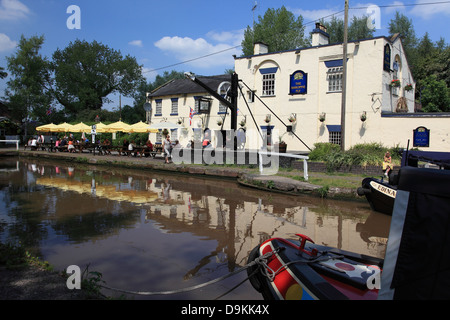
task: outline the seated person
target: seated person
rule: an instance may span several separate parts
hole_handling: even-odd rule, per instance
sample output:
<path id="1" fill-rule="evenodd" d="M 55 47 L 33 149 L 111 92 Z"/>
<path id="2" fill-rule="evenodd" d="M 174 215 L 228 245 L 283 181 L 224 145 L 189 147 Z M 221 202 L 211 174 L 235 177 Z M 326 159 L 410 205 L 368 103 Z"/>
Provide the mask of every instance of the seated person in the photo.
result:
<path id="1" fill-rule="evenodd" d="M 147 140 L 144 151 L 144 155 L 147 157 L 150 156 L 150 152 L 154 151 L 153 150 L 153 145 L 150 140 L 151 139 Z"/>
<path id="2" fill-rule="evenodd" d="M 127 140 L 128 139 L 124 139 L 122 149 L 122 154 L 123 152 L 125 156 L 126 154 L 127 156 L 129 143 Z"/>
<path id="3" fill-rule="evenodd" d="M 101 149 L 105 154 L 111 154 L 110 147 L 111 147 L 111 143 L 110 142 L 106 137 L 102 144 Z"/>
<path id="4" fill-rule="evenodd" d="M 68 151 L 70 152 L 74 152 L 75 150 L 74 143 L 72 138 L 69 138 L 68 147 Z"/>
<path id="5" fill-rule="evenodd" d="M 38 145 L 37 140 L 34 136 L 31 141 L 30 147 L 31 145 L 31 150 L 37 150 L 37 143 Z"/>
<path id="6" fill-rule="evenodd" d="M 383 169 L 385 176 L 389 176 L 392 171 L 393 168 L 391 156 L 389 152 L 386 152 L 384 158 L 383 165 Z"/>
<path id="7" fill-rule="evenodd" d="M 128 145 L 128 156 L 131 155 L 134 149 L 134 141 L 131 141 Z M 136 153 L 134 153 L 134 156 L 136 156 Z"/>

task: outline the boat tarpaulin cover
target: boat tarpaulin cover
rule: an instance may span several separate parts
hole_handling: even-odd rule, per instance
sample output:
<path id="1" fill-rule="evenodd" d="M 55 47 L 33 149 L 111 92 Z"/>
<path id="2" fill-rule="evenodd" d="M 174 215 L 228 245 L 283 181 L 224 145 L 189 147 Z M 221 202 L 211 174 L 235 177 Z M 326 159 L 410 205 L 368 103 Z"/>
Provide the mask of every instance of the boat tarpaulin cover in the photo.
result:
<path id="1" fill-rule="evenodd" d="M 419 161 L 432 163 L 440 166 L 445 169 L 450 169 L 450 152 L 442 152 L 424 151 L 408 150 L 403 152 L 402 159 L 402 166 L 411 166 L 416 167 Z"/>
<path id="2" fill-rule="evenodd" d="M 450 171 L 409 167 L 405 167 L 400 170 L 397 196 L 394 206 L 390 232 L 382 277 L 379 299 L 450 299 Z"/>

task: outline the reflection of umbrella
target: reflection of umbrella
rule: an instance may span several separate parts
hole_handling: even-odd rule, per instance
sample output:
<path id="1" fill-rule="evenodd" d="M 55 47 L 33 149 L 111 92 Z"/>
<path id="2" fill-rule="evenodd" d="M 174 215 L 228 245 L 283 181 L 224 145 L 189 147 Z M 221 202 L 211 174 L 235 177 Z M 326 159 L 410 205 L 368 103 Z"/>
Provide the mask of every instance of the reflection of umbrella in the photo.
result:
<path id="1" fill-rule="evenodd" d="M 44 125 L 37 127 L 36 126 L 36 130 L 42 132 L 53 132 L 54 128 L 58 126 L 52 123 L 49 124 Z"/>
<path id="2" fill-rule="evenodd" d="M 183 128 L 183 126 L 169 122 L 162 122 L 158 123 L 155 123 L 150 125 L 149 128 L 152 129 L 159 129 L 157 130 L 164 129 L 179 129 Z"/>
<path id="3" fill-rule="evenodd" d="M 52 130 L 55 132 L 67 132 L 72 131 L 73 126 L 72 125 L 67 123 L 68 122 L 64 122 L 64 123 L 58 125 Z"/>
<path id="4" fill-rule="evenodd" d="M 127 201 L 139 204 L 146 204 L 154 202 L 158 199 L 158 195 L 156 192 L 144 190 L 134 190 L 126 189 L 122 190 L 118 189 L 116 185 L 101 185 L 97 184 L 95 187 L 95 195 L 98 197 L 105 198 L 116 201 Z M 80 181 L 70 180 L 62 178 L 47 178 L 38 178 L 36 183 L 47 187 L 56 187 L 65 191 L 73 191 L 81 194 L 85 193 L 92 194 L 94 190 L 92 184 L 93 183 L 84 183 Z"/>
<path id="5" fill-rule="evenodd" d="M 117 131 L 126 132 L 130 132 L 131 130 L 131 126 L 121 121 L 118 121 L 116 122 L 105 126 L 105 132 L 119 132 Z"/>
<path id="6" fill-rule="evenodd" d="M 131 130 L 130 132 L 144 133 L 153 132 L 158 132 L 158 130 L 156 129 L 151 129 L 148 124 L 145 123 L 141 121 L 139 121 L 139 122 L 132 125 L 131 126 Z"/>
<path id="7" fill-rule="evenodd" d="M 91 131 L 91 127 L 87 125 L 82 122 L 81 122 L 77 124 L 72 126 L 72 132 L 79 132 L 90 133 Z"/>

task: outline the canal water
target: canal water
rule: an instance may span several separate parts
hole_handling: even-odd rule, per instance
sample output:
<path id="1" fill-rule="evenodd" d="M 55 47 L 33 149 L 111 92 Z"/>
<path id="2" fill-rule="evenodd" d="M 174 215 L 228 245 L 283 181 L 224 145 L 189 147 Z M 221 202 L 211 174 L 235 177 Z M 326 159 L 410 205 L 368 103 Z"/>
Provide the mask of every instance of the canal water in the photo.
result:
<path id="1" fill-rule="evenodd" d="M 148 171 L 133 170 L 28 159 L 2 158 L 0 162 L 0 242 L 20 243 L 36 255 L 49 262 L 58 270 L 64 270 L 71 265 L 101 273 L 106 286 L 130 291 L 153 292 L 181 289 L 204 283 L 228 274 L 246 265 L 249 252 L 258 244 L 271 237 L 297 238 L 295 234 L 305 234 L 317 243 L 376 257 L 384 258 L 391 217 L 371 211 L 368 203 L 329 200 L 306 196 L 290 196 L 262 191 L 241 186 L 234 181 Z M 215 299 L 235 286 L 247 277 L 245 271 L 219 282 L 190 292 L 154 296 L 126 295 L 132 299 Z M 225 299 L 262 299 L 247 281 L 222 298 Z M 117 297 L 122 293 L 104 289 L 104 294 Z"/>

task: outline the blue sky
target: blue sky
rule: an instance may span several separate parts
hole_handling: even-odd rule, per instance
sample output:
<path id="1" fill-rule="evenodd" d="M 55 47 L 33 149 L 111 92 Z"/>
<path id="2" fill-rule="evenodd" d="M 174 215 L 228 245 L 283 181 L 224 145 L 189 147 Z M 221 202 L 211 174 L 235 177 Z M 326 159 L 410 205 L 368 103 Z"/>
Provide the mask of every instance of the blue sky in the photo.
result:
<path id="1" fill-rule="evenodd" d="M 203 0 L 128 0 L 0 0 L 0 66 L 6 68 L 5 57 L 13 55 L 21 35 L 26 37 L 45 35 L 45 43 L 41 53 L 49 58 L 57 48 L 63 49 L 72 41 L 78 39 L 90 41 L 95 40 L 121 52 L 124 55 L 131 54 L 143 67 L 144 74 L 149 81 L 153 81 L 156 75 L 170 70 L 191 71 L 200 75 L 214 75 L 221 74 L 227 69 L 233 68 L 234 61 L 232 54 L 241 55 L 240 45 L 245 28 L 261 15 L 269 8 L 279 8 L 283 5 L 296 15 L 302 15 L 308 32 L 313 28 L 315 20 L 335 14 L 343 19 L 343 12 L 345 1 L 258 0 L 256 9 L 252 11 L 256 0 L 229 0 L 225 1 Z M 406 0 L 402 1 L 384 0 L 369 2 L 349 0 L 350 16 L 367 14 L 367 6 L 376 5 L 380 8 L 377 24 L 376 36 L 388 34 L 388 25 L 396 10 L 401 12 L 412 19 L 417 36 L 422 37 L 427 31 L 434 42 L 442 37 L 450 44 L 450 33 L 447 22 L 450 18 L 450 1 L 438 0 Z M 77 5 L 80 10 L 80 29 L 69 29 L 66 24 L 74 12 L 66 13 L 70 5 Z M 0 80 L 0 97 L 4 95 L 6 80 Z M 122 97 L 122 104 L 132 104 L 132 100 Z M 113 106 L 118 104 L 118 97 L 113 97 Z M 425 5 L 417 4 L 434 3 Z"/>

